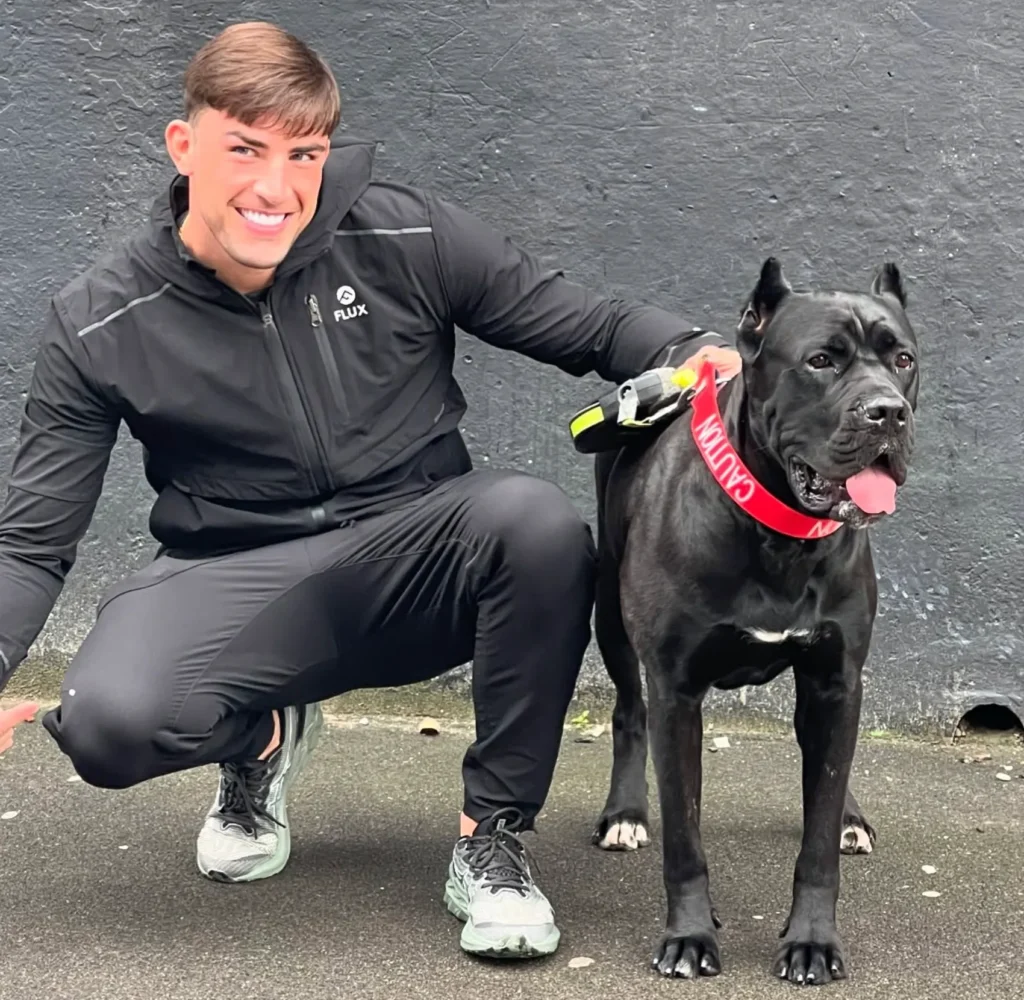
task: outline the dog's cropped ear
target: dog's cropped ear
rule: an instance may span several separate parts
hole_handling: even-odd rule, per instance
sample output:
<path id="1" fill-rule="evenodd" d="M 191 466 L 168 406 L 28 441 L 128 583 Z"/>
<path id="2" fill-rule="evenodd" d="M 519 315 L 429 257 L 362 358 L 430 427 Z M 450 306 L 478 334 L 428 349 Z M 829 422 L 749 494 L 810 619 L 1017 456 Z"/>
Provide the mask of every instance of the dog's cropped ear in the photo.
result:
<path id="1" fill-rule="evenodd" d="M 902 308 L 906 307 L 907 301 L 901 274 L 896 264 L 892 262 L 886 262 L 877 273 L 871 285 L 871 294 L 882 296 L 888 295 L 896 299 Z"/>
<path id="2" fill-rule="evenodd" d="M 745 304 L 737 330 L 737 345 L 744 362 L 751 362 L 760 351 L 763 342 L 762 333 L 785 298 L 792 293 L 792 289 L 784 274 L 780 263 L 775 257 L 769 257 L 764 261 L 757 284 Z"/>

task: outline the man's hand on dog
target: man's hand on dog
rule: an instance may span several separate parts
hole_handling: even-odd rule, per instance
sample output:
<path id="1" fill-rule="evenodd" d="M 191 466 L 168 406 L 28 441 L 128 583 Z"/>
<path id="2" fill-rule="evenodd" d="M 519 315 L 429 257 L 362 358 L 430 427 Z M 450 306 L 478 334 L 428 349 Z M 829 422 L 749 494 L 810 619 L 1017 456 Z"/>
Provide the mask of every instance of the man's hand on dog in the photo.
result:
<path id="1" fill-rule="evenodd" d="M 730 379 L 740 372 L 742 365 L 741 358 L 738 352 L 731 348 L 709 345 L 702 348 L 678 367 L 698 369 L 704 361 L 710 361 L 724 378 Z"/>
<path id="2" fill-rule="evenodd" d="M 14 729 L 21 723 L 33 721 L 35 715 L 38 710 L 38 705 L 33 703 L 22 703 L 10 709 L 0 711 L 0 755 L 13 747 Z"/>

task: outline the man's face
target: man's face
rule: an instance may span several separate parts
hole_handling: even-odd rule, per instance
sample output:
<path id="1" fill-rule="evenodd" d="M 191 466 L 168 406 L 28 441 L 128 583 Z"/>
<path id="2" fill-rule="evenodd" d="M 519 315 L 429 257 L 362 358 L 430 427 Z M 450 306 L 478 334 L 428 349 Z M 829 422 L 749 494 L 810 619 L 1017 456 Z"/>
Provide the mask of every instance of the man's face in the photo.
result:
<path id="1" fill-rule="evenodd" d="M 181 231 L 182 239 L 196 257 L 216 270 L 225 282 L 244 292 L 258 289 L 269 283 L 275 270 L 316 211 L 325 159 L 329 150 L 329 137 L 321 134 L 288 138 L 281 130 L 245 126 L 221 112 L 207 108 L 194 117 L 193 122 L 176 121 L 167 126 L 167 148 L 179 172 L 189 178 L 189 212 Z"/>

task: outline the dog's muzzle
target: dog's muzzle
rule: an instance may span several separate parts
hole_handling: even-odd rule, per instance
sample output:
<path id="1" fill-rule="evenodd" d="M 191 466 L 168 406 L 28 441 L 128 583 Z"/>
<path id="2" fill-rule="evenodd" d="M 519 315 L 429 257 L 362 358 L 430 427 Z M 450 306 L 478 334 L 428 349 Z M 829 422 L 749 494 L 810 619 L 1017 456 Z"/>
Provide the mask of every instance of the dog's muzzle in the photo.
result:
<path id="1" fill-rule="evenodd" d="M 797 454 L 786 463 L 789 482 L 797 501 L 808 511 L 842 521 L 852 527 L 864 527 L 895 510 L 897 489 L 906 481 L 908 457 L 912 444 L 913 431 L 911 407 L 903 397 L 895 394 L 873 396 L 857 405 L 823 448 L 824 455 Z"/>

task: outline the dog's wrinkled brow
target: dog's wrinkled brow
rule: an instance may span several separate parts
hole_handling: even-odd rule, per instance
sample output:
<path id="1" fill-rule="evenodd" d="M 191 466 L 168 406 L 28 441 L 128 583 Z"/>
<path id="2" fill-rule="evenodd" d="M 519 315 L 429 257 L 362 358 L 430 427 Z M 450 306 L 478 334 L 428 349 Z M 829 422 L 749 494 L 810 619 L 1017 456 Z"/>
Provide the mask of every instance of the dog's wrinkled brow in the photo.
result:
<path id="1" fill-rule="evenodd" d="M 849 312 L 848 324 L 852 327 L 852 331 L 855 337 L 859 338 L 860 341 L 867 342 L 867 336 L 860 318 L 855 308 L 851 305 Z"/>
<path id="2" fill-rule="evenodd" d="M 865 309 L 858 304 L 851 304 L 848 311 L 843 316 L 843 329 L 864 346 L 887 348 L 906 339 L 898 323 L 894 323 L 885 312 L 876 308 Z"/>

